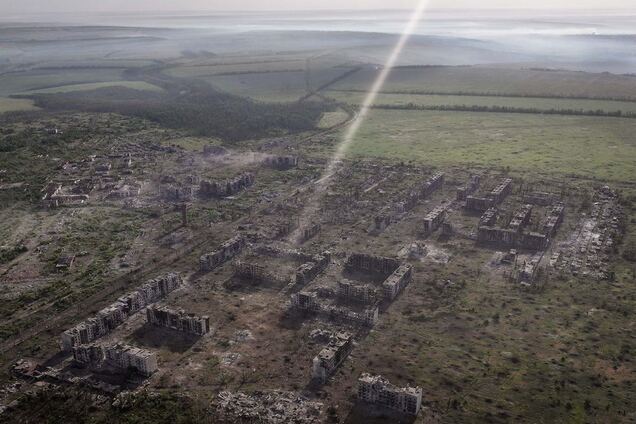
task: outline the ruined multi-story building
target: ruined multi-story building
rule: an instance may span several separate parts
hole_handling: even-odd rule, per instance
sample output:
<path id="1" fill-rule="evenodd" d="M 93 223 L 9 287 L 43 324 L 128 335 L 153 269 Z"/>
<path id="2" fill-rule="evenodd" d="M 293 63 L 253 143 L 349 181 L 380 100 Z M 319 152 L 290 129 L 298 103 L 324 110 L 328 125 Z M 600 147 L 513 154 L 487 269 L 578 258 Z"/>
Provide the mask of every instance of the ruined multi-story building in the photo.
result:
<path id="1" fill-rule="evenodd" d="M 379 305 L 372 305 L 360 312 L 356 312 L 350 309 L 336 306 L 323 307 L 321 311 L 324 314 L 331 320 L 343 322 L 351 324 L 357 324 L 372 328 L 377 323 L 379 315 Z"/>
<path id="2" fill-rule="evenodd" d="M 234 195 L 247 188 L 253 185 L 255 178 L 253 174 L 249 173 L 244 173 L 234 178 L 221 181 L 212 181 L 202 180 L 200 183 L 200 194 L 204 196 L 219 197 L 226 197 Z"/>
<path id="3" fill-rule="evenodd" d="M 550 210 L 547 217 L 543 227 L 543 231 L 544 235 L 551 238 L 555 235 L 558 229 L 562 223 L 564 218 L 565 212 L 565 206 L 562 204 L 555 204 Z"/>
<path id="4" fill-rule="evenodd" d="M 428 213 L 424 219 L 423 223 L 423 227 L 424 233 L 428 235 L 436 231 L 441 225 L 444 221 L 446 217 L 446 213 L 447 207 L 442 205 L 437 207 L 432 211 Z"/>
<path id="5" fill-rule="evenodd" d="M 442 188 L 444 182 L 444 178 L 445 174 L 441 172 L 435 174 L 421 186 L 419 191 L 419 195 L 421 199 L 425 199 L 434 192 Z"/>
<path id="6" fill-rule="evenodd" d="M 355 284 L 354 282 L 347 280 L 342 280 L 337 282 L 337 297 L 350 301 L 368 304 L 374 304 L 377 300 L 377 291 L 374 287 L 369 285 Z"/>
<path id="7" fill-rule="evenodd" d="M 81 345 L 73 347 L 72 351 L 74 360 L 78 365 L 86 367 L 90 366 L 94 366 L 98 365 L 102 363 L 104 359 L 104 350 L 102 346 L 95 344 L 89 344 L 87 345 Z"/>
<path id="8" fill-rule="evenodd" d="M 143 375 L 149 376 L 156 372 L 158 368 L 156 353 L 146 350 L 118 343 L 112 346 L 108 346 L 104 350 L 105 361 L 112 366 L 124 370 L 132 369 Z"/>
<path id="9" fill-rule="evenodd" d="M 498 217 L 498 211 L 497 209 L 493 207 L 494 208 L 490 208 L 483 213 L 480 219 L 479 224 L 480 227 L 483 226 L 491 227 L 495 225 L 497 221 Z"/>
<path id="10" fill-rule="evenodd" d="M 132 292 L 119 298 L 116 302 L 101 310 L 94 316 L 78 324 L 61 334 L 60 346 L 63 351 L 70 351 L 74 347 L 83 344 L 88 344 L 109 333 L 124 322 L 130 316 L 144 307 L 161 299 L 178 287 L 182 281 L 178 274 L 171 273 L 163 276 L 150 280 Z"/>
<path id="11" fill-rule="evenodd" d="M 309 262 L 300 265 L 296 271 L 295 280 L 296 285 L 303 286 L 311 282 L 314 278 L 328 267 L 331 261 L 331 252 L 326 251 L 321 254 L 314 255 Z"/>
<path id="12" fill-rule="evenodd" d="M 468 183 L 464 186 L 457 189 L 457 195 L 456 197 L 458 201 L 465 201 L 469 195 L 471 195 L 476 192 L 479 187 L 480 183 L 480 175 L 472 175 Z"/>
<path id="13" fill-rule="evenodd" d="M 400 263 L 397 259 L 378 256 L 374 255 L 357 253 L 353 253 L 348 258 L 344 268 L 351 270 L 356 270 L 380 274 L 383 275 L 389 275 L 399 267 Z"/>
<path id="14" fill-rule="evenodd" d="M 289 284 L 288 279 L 270 272 L 263 266 L 254 263 L 241 261 L 236 261 L 233 266 L 234 270 L 234 276 L 239 279 L 244 280 L 261 283 L 284 284 Z"/>
<path id="15" fill-rule="evenodd" d="M 317 312 L 320 308 L 320 304 L 318 302 L 318 297 L 316 293 L 312 292 L 299 292 L 291 295 L 291 302 L 292 308 L 304 311 L 313 311 Z"/>
<path id="16" fill-rule="evenodd" d="M 303 243 L 311 239 L 321 232 L 321 228 L 322 230 L 321 224 L 318 223 L 302 230 L 301 239 L 301 243 Z"/>
<path id="17" fill-rule="evenodd" d="M 346 332 L 342 332 L 336 334 L 330 341 L 328 345 L 313 359 L 312 366 L 312 379 L 324 384 L 327 380 L 350 353 L 353 347 L 353 335 Z"/>
<path id="18" fill-rule="evenodd" d="M 270 156 L 265 159 L 265 164 L 273 168 L 280 170 L 286 170 L 298 167 L 298 156 L 284 155 L 286 156 Z"/>
<path id="19" fill-rule="evenodd" d="M 531 214 L 533 209 L 533 205 L 527 204 L 521 207 L 520 209 L 515 212 L 509 224 L 509 228 L 518 233 L 522 231 L 525 226 L 530 222 Z"/>
<path id="20" fill-rule="evenodd" d="M 474 196 L 468 196 L 466 199 L 466 209 L 476 211 L 484 211 L 503 202 L 506 197 L 512 192 L 512 179 L 506 178 L 496 187 L 484 197 Z"/>
<path id="21" fill-rule="evenodd" d="M 369 404 L 379 407 L 390 409 L 401 413 L 415 416 L 419 413 L 422 402 L 422 389 L 419 387 L 410 387 L 400 388 L 393 385 L 387 380 L 380 376 L 374 376 L 364 373 L 358 380 L 358 399 Z"/>
<path id="22" fill-rule="evenodd" d="M 383 293 L 385 300 L 390 301 L 394 300 L 398 295 L 412 280 L 412 266 L 406 263 L 399 266 L 382 284 Z"/>
<path id="23" fill-rule="evenodd" d="M 208 316 L 200 316 L 193 314 L 188 314 L 181 310 L 174 310 L 166 307 L 152 306 L 146 309 L 147 315 L 147 322 L 154 325 L 171 329 L 184 333 L 202 336 L 210 332 L 210 320 Z"/>
<path id="24" fill-rule="evenodd" d="M 392 214 L 390 210 L 385 209 L 378 214 L 374 218 L 374 229 L 379 232 L 383 231 L 391 224 L 392 220 Z"/>
<path id="25" fill-rule="evenodd" d="M 238 255 L 242 251 L 246 244 L 245 240 L 242 236 L 238 235 L 222 244 L 217 251 L 200 256 L 200 267 L 201 271 L 206 272 L 213 270 L 224 263 Z"/>

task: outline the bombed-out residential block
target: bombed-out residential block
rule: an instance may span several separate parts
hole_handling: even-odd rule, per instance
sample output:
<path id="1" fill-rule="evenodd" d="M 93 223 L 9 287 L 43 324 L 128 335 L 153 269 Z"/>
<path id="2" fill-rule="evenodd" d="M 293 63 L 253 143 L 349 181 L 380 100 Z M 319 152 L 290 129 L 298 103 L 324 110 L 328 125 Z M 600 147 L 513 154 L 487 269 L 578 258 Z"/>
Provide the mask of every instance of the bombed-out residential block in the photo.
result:
<path id="1" fill-rule="evenodd" d="M 185 333 L 200 336 L 207 334 L 210 330 L 210 320 L 208 316 L 200 316 L 186 313 L 182 310 L 174 310 L 166 307 L 152 306 L 146 309 L 147 315 L 147 322 L 154 325 L 171 329 Z"/>
<path id="2" fill-rule="evenodd" d="M 226 197 L 234 195 L 247 188 L 253 185 L 255 178 L 253 174 L 249 173 L 245 173 L 231 179 L 220 181 L 212 181 L 212 182 L 204 180 L 200 182 L 200 193 L 205 196 L 220 197 Z"/>
<path id="3" fill-rule="evenodd" d="M 323 313 L 330 319 L 334 321 L 339 321 L 352 324 L 357 324 L 372 327 L 377 323 L 379 315 L 379 305 L 373 305 L 366 308 L 361 312 L 356 312 L 347 308 L 333 306 L 323 307 L 321 311 Z"/>
<path id="4" fill-rule="evenodd" d="M 466 199 L 466 209 L 477 211 L 484 211 L 503 202 L 504 199 L 509 195 L 512 190 L 512 179 L 506 178 L 496 187 L 484 197 L 474 196 L 468 196 Z"/>
<path id="5" fill-rule="evenodd" d="M 543 229 L 545 236 L 550 237 L 554 237 L 559 227 L 563 221 L 564 216 L 565 212 L 565 206 L 562 204 L 558 204 L 551 207 Z"/>
<path id="6" fill-rule="evenodd" d="M 238 261 L 233 264 L 234 272 L 234 276 L 239 279 L 262 283 L 285 284 L 290 284 L 287 278 L 278 276 L 270 272 L 263 266 L 253 263 L 241 261 Z"/>
<path id="7" fill-rule="evenodd" d="M 123 370 L 132 369 L 143 375 L 149 376 L 158 370 L 157 357 L 156 353 L 146 350 L 119 343 L 104 349 L 105 359 L 110 365 Z"/>
<path id="8" fill-rule="evenodd" d="M 200 256 L 200 270 L 206 272 L 211 271 L 236 256 L 242 251 L 246 244 L 245 240 L 242 236 L 238 235 L 222 244 L 217 251 Z"/>
<path id="9" fill-rule="evenodd" d="M 492 207 L 494 208 L 490 208 L 484 212 L 480 219 L 479 224 L 480 227 L 483 226 L 491 227 L 495 225 L 497 221 L 498 216 L 498 212 L 497 208 Z"/>
<path id="10" fill-rule="evenodd" d="M 102 363 L 104 359 L 104 350 L 102 346 L 95 344 L 89 344 L 87 345 L 81 345 L 73 347 L 72 351 L 74 360 L 78 365 L 85 366 L 96 366 Z"/>
<path id="11" fill-rule="evenodd" d="M 533 208 L 531 204 L 527 204 L 523 206 L 519 210 L 515 212 L 509 224 L 509 228 L 517 232 L 521 232 L 526 225 L 530 222 L 531 215 Z"/>
<path id="12" fill-rule="evenodd" d="M 401 265 L 384 281 L 382 285 L 384 297 L 386 300 L 391 301 L 395 299 L 398 295 L 412 280 L 412 266 L 406 263 Z"/>
<path id="13" fill-rule="evenodd" d="M 351 270 L 356 270 L 381 274 L 386 275 L 390 274 L 398 268 L 400 264 L 397 259 L 378 256 L 374 255 L 357 253 L 353 253 L 348 258 L 344 268 Z"/>
<path id="14" fill-rule="evenodd" d="M 465 201 L 469 195 L 471 195 L 476 192 L 479 187 L 480 183 L 480 175 L 472 175 L 468 183 L 464 186 L 457 189 L 457 197 L 456 197 L 458 201 Z"/>
<path id="15" fill-rule="evenodd" d="M 321 224 L 318 223 L 313 225 L 308 228 L 303 229 L 300 242 L 301 241 L 303 243 L 311 239 L 321 232 Z"/>
<path id="16" fill-rule="evenodd" d="M 353 335 L 346 332 L 339 332 L 330 341 L 328 345 L 313 359 L 312 368 L 312 379 L 324 384 L 327 380 L 350 353 L 353 347 Z"/>
<path id="17" fill-rule="evenodd" d="M 435 174 L 421 186 L 419 194 L 421 199 L 424 199 L 437 190 L 442 188 L 444 181 L 444 173 L 439 172 Z"/>
<path id="18" fill-rule="evenodd" d="M 546 206 L 550 205 L 554 203 L 558 196 L 554 194 L 545 192 L 532 192 L 524 194 L 523 198 L 523 202 L 525 203 L 542 206 Z"/>
<path id="19" fill-rule="evenodd" d="M 331 254 L 328 250 L 322 253 L 323 254 L 314 255 L 310 261 L 299 266 L 299 267 L 296 271 L 295 281 L 298 286 L 303 286 L 311 282 L 314 278 L 328 267 L 331 261 Z"/>
<path id="20" fill-rule="evenodd" d="M 342 280 L 337 282 L 337 296 L 348 301 L 351 301 L 369 304 L 375 303 L 377 300 L 377 290 L 372 286 L 364 284 L 355 284 L 354 282 L 347 280 Z"/>
<path id="21" fill-rule="evenodd" d="M 419 387 L 408 387 L 401 388 L 395 386 L 381 376 L 375 376 L 365 373 L 358 380 L 358 398 L 359 400 L 378 407 L 390 409 L 401 413 L 415 416 L 419 413 L 422 401 L 422 389 Z"/>
<path id="22" fill-rule="evenodd" d="M 444 221 L 446 216 L 446 206 L 441 205 L 437 207 L 432 211 L 428 213 L 424 219 L 423 224 L 424 233 L 428 235 L 436 231 L 441 225 Z"/>
<path id="23" fill-rule="evenodd" d="M 86 320 L 61 334 L 60 346 L 63 351 L 70 351 L 74 347 L 83 344 L 87 344 L 107 334 L 120 325 L 131 315 L 137 312 L 144 307 L 159 300 L 178 287 L 181 283 L 181 277 L 177 274 L 172 273 L 151 280 L 127 295 L 120 297 L 116 302 L 101 310 L 93 317 Z"/>
<path id="24" fill-rule="evenodd" d="M 296 156 L 286 155 L 288 156 L 270 156 L 265 159 L 265 164 L 273 168 L 280 170 L 286 170 L 294 168 L 298 166 L 298 157 Z"/>

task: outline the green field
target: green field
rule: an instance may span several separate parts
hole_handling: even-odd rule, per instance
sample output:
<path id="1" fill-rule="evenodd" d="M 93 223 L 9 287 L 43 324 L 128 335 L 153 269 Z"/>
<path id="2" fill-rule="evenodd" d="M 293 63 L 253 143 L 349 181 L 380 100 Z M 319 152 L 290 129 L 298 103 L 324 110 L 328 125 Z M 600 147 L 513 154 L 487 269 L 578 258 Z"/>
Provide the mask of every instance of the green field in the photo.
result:
<path id="1" fill-rule="evenodd" d="M 62 69 L 41 70 L 19 73 L 10 73 L 0 76 L 0 96 L 7 96 L 34 90 L 39 90 L 56 87 L 64 85 L 117 81 L 122 80 L 122 76 L 123 68 L 101 68 L 89 69 L 80 68 L 76 69 Z"/>
<path id="2" fill-rule="evenodd" d="M 313 70 L 308 73 L 303 71 L 295 72 L 281 72 L 222 75 L 199 77 L 220 90 L 233 94 L 261 101 L 272 102 L 280 102 L 295 101 L 307 94 L 307 87 L 314 90 L 346 73 L 349 69 L 335 68 Z"/>
<path id="3" fill-rule="evenodd" d="M 636 99 L 636 77 L 564 71 L 548 71 L 470 67 L 411 67 L 393 69 L 382 91 L 442 93 L 463 93 L 544 96 L 550 96 Z M 379 69 L 367 68 L 332 86 L 332 89 L 348 89 L 367 90 L 379 73 Z"/>
<path id="4" fill-rule="evenodd" d="M 32 90 L 20 94 L 40 94 L 63 93 L 77 91 L 88 91 L 111 87 L 122 87 L 139 90 L 157 91 L 164 91 L 161 87 L 142 81 L 115 81 L 111 82 L 90 83 L 65 85 L 38 90 Z"/>
<path id="5" fill-rule="evenodd" d="M 6 98 L 0 97 L 0 113 L 15 111 L 20 111 L 37 110 L 38 108 L 34 106 L 34 102 L 29 99 L 20 99 Z"/>
<path id="6" fill-rule="evenodd" d="M 420 106 L 480 106 L 491 107 L 496 106 L 512 108 L 531 108 L 541 110 L 574 110 L 614 112 L 618 111 L 632 113 L 636 113 L 636 102 L 631 102 L 604 100 L 576 99 L 541 98 L 511 97 L 494 96 L 490 97 L 486 96 L 429 95 L 411 94 L 394 94 L 380 93 L 374 103 L 376 105 L 406 106 L 410 104 Z M 366 94 L 362 92 L 338 91 L 328 91 L 323 94 L 340 102 L 357 105 L 361 104 Z"/>
<path id="7" fill-rule="evenodd" d="M 518 172 L 530 171 L 547 174 L 567 174 L 619 181 L 633 181 L 636 170 L 636 140 L 633 136 L 636 132 L 636 120 L 613 118 L 455 112 L 373 110 L 362 127 L 350 152 L 351 157 L 376 157 L 416 161 L 430 165 L 449 166 L 453 165 L 507 167 Z"/>

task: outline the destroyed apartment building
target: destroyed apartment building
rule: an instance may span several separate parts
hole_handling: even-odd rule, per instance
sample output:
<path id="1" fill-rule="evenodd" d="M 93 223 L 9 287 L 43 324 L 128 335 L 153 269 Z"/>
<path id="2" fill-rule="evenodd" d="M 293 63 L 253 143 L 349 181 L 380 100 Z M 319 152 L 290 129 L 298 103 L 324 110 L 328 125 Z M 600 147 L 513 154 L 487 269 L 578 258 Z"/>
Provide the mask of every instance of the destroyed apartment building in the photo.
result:
<path id="1" fill-rule="evenodd" d="M 241 253 L 241 252 L 246 245 L 246 240 L 240 235 L 238 235 L 222 244 L 217 251 L 200 256 L 200 267 L 201 271 L 206 272 L 212 271 L 224 263 L 230 260 Z"/>
<path id="2" fill-rule="evenodd" d="M 219 198 L 233 196 L 253 185 L 255 178 L 252 173 L 244 173 L 231 179 L 220 181 L 212 181 L 202 180 L 200 183 L 200 187 L 199 192 L 202 196 Z"/>
<path id="3" fill-rule="evenodd" d="M 355 253 L 350 255 L 344 267 L 351 271 L 358 271 L 369 272 L 382 275 L 387 276 L 382 285 L 383 296 L 386 301 L 393 301 L 398 295 L 412 280 L 412 266 L 406 263 L 402 264 L 396 259 L 372 255 Z"/>
<path id="4" fill-rule="evenodd" d="M 368 306 L 359 312 L 354 311 L 348 308 L 324 304 L 319 301 L 317 293 L 311 292 L 300 292 L 291 295 L 291 308 L 297 311 L 314 313 L 320 315 L 325 318 L 334 321 L 357 325 L 362 325 L 368 327 L 372 327 L 377 323 L 379 315 L 379 307 L 377 303 Z"/>
<path id="5" fill-rule="evenodd" d="M 427 181 L 411 190 L 403 201 L 400 201 L 391 206 L 384 207 L 374 218 L 374 231 L 379 232 L 384 231 L 393 221 L 398 219 L 398 216 L 407 212 L 414 208 L 420 200 L 424 200 L 434 192 L 442 188 L 444 181 L 445 173 L 438 172 L 429 178 Z"/>
<path id="6" fill-rule="evenodd" d="M 298 167 L 298 156 L 284 155 L 282 156 L 269 156 L 264 160 L 264 164 L 275 169 L 280 170 L 287 170 Z"/>
<path id="7" fill-rule="evenodd" d="M 458 188 L 456 193 L 456 197 L 458 201 L 465 201 L 469 195 L 471 195 L 476 192 L 479 188 L 480 184 L 480 176 L 476 175 L 472 175 L 468 183 L 464 186 Z"/>
<path id="8" fill-rule="evenodd" d="M 422 403 L 422 389 L 419 387 L 397 387 L 381 376 L 373 376 L 364 372 L 358 380 L 358 399 L 361 401 L 378 408 L 384 408 L 404 414 L 415 416 L 419 413 Z"/>
<path id="9" fill-rule="evenodd" d="M 151 306 L 146 309 L 147 322 L 152 325 L 170 329 L 184 333 L 198 336 L 202 336 L 210 332 L 210 318 L 207 316 L 200 316 L 193 314 L 188 314 L 182 310 L 174 310 L 164 306 Z"/>
<path id="10" fill-rule="evenodd" d="M 124 322 L 127 318 L 148 305 L 161 299 L 181 285 L 181 277 L 177 274 L 172 273 L 151 280 L 127 295 L 120 297 L 116 302 L 101 310 L 94 316 L 84 321 L 72 328 L 62 333 L 60 344 L 61 349 L 68 352 L 74 347 L 83 344 L 87 344 L 109 333 Z"/>
<path id="11" fill-rule="evenodd" d="M 486 245 L 492 245 L 502 248 L 521 248 L 539 251 L 546 249 L 551 239 L 555 234 L 563 219 L 565 209 L 561 204 L 553 206 L 550 210 L 543 226 L 543 232 L 539 233 L 530 231 L 524 231 L 530 222 L 533 209 L 532 204 L 525 204 L 515 212 L 506 228 L 496 226 L 498 214 L 496 209 L 492 208 L 487 210 L 481 217 L 477 235 L 478 243 Z"/>
<path id="12" fill-rule="evenodd" d="M 423 228 L 424 234 L 429 235 L 436 231 L 444 222 L 446 215 L 447 207 L 443 205 L 437 207 L 432 211 L 427 214 L 423 221 Z"/>
<path id="13" fill-rule="evenodd" d="M 346 358 L 350 353 L 353 347 L 353 334 L 346 332 L 340 332 L 333 336 L 326 347 L 313 359 L 312 366 L 312 379 L 322 384 L 324 384 Z"/>
<path id="14" fill-rule="evenodd" d="M 124 372 L 132 369 L 142 375 L 149 376 L 158 370 L 157 355 L 153 352 L 147 350 L 118 343 L 111 346 L 100 346 L 96 344 L 80 345 L 73 348 L 73 359 L 78 365 L 94 369 L 106 366 L 110 366 Z"/>
<path id="15" fill-rule="evenodd" d="M 474 211 L 485 211 L 502 203 L 512 190 L 512 179 L 506 178 L 496 187 L 484 197 L 475 196 L 471 195 L 466 197 L 466 209 Z"/>

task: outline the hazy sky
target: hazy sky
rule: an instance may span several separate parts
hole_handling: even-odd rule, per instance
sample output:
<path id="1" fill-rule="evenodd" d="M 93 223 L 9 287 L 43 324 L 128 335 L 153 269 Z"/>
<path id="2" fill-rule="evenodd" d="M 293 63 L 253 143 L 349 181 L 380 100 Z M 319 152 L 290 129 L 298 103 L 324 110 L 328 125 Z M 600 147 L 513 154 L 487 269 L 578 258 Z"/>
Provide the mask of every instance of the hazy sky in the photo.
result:
<path id="1" fill-rule="evenodd" d="M 96 11 L 105 12 L 128 11 L 217 10 L 290 10 L 325 9 L 366 9 L 381 8 L 385 9 L 412 8 L 418 0 L 0 0 L 0 13 L 69 12 Z M 634 0 L 535 0 L 531 2 L 524 0 L 429 0 L 429 6 L 435 8 L 464 8 L 468 9 L 487 8 L 538 8 L 542 9 L 635 8 Z"/>

